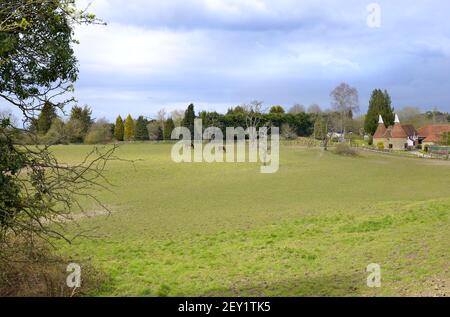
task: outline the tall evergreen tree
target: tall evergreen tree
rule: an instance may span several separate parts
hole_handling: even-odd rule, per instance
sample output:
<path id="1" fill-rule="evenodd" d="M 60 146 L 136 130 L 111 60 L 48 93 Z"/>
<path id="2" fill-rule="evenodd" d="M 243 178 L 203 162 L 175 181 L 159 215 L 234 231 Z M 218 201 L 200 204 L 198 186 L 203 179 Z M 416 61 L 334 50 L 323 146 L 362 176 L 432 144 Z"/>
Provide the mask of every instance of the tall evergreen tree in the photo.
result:
<path id="1" fill-rule="evenodd" d="M 394 110 L 391 103 L 391 99 L 387 91 L 383 91 L 379 89 L 375 89 L 372 93 L 369 103 L 368 111 L 366 117 L 365 116 L 364 128 L 366 132 L 372 135 L 374 134 L 377 128 L 378 124 L 378 116 L 381 115 L 382 116 L 386 126 L 394 125 Z"/>
<path id="2" fill-rule="evenodd" d="M 143 141 L 144 140 L 149 140 L 149 136 L 147 126 L 147 120 L 145 120 L 143 116 L 139 116 L 136 122 L 135 133 L 135 140 Z"/>
<path id="3" fill-rule="evenodd" d="M 55 106 L 49 102 L 46 102 L 43 106 L 41 111 L 36 122 L 36 129 L 39 134 L 46 134 L 49 130 L 52 124 L 53 120 L 57 118 L 56 109 L 55 111 Z"/>
<path id="4" fill-rule="evenodd" d="M 392 105 L 392 101 L 390 96 L 386 89 L 385 91 L 384 89 L 383 96 L 384 94 L 386 108 L 385 110 L 383 119 L 385 120 L 385 123 L 389 125 L 389 126 L 394 124 L 395 119 L 394 108 Z"/>
<path id="5" fill-rule="evenodd" d="M 134 139 L 135 131 L 135 123 L 133 119 L 129 113 L 125 121 L 124 134 L 124 140 L 127 141 L 131 141 Z"/>
<path id="6" fill-rule="evenodd" d="M 124 139 L 124 125 L 122 117 L 119 115 L 116 120 L 115 126 L 114 129 L 114 136 L 117 141 L 123 141 Z"/>
<path id="7" fill-rule="evenodd" d="M 164 136 L 164 140 L 171 140 L 171 136 L 172 132 L 175 128 L 175 126 L 174 122 L 172 118 L 168 118 L 165 125 Z"/>
<path id="8" fill-rule="evenodd" d="M 194 105 L 192 104 L 190 104 L 187 109 L 185 113 L 185 116 L 183 120 L 182 125 L 190 130 L 192 140 L 194 137 L 194 122 L 195 118 Z"/>
<path id="9" fill-rule="evenodd" d="M 90 107 L 86 106 L 82 107 L 76 106 L 74 106 L 71 110 L 70 120 L 73 121 L 73 120 L 77 120 L 81 122 L 82 130 L 83 133 L 86 134 L 91 126 L 93 122 L 92 117 L 92 111 Z"/>

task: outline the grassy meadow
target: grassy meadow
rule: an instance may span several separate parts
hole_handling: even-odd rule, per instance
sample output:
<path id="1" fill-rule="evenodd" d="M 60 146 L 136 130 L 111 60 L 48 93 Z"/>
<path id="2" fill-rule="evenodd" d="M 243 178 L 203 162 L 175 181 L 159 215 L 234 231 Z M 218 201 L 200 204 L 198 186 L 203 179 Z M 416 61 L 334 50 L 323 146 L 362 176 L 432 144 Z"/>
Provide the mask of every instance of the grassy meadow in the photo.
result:
<path id="1" fill-rule="evenodd" d="M 282 145 L 280 151 L 280 170 L 274 174 L 261 174 L 257 163 L 173 163 L 170 157 L 171 144 L 136 143 L 121 145 L 117 156 L 137 162 L 113 161 L 108 168 L 106 175 L 114 185 L 111 192 L 99 191 L 98 196 L 113 212 L 106 216 L 98 206 L 85 201 L 86 209 L 91 216 L 79 218 L 78 225 L 69 224 L 69 232 L 74 235 L 81 231 L 88 233 L 89 237 L 79 237 L 70 245 L 58 241 L 58 252 L 76 263 L 91 263 L 108 278 L 99 289 L 89 291 L 89 295 L 106 296 L 355 296 L 448 295 L 450 279 L 450 162 L 423 160 L 367 153 L 354 158 L 296 146 Z M 55 152 L 61 161 L 74 163 L 81 160 L 91 146 L 55 146 Z M 382 283 L 381 288 L 368 288 L 366 266 L 376 262 L 381 265 Z"/>

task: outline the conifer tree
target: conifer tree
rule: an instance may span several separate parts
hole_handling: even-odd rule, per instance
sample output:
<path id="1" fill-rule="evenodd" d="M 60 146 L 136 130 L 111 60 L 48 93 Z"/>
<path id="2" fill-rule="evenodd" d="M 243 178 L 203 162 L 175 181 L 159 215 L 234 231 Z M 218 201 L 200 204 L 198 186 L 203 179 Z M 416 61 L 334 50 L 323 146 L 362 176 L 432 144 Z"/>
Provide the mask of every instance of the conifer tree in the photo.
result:
<path id="1" fill-rule="evenodd" d="M 38 118 L 36 122 L 36 129 L 38 133 L 43 135 L 46 134 L 49 130 L 53 122 L 53 120 L 57 118 L 56 109 L 55 111 L 55 106 L 49 102 L 46 102 L 43 106 Z"/>
<path id="2" fill-rule="evenodd" d="M 384 122 L 386 126 L 394 125 L 394 110 L 391 104 L 391 99 L 387 91 L 383 91 L 379 89 L 375 89 L 372 93 L 370 100 L 367 114 L 365 118 L 364 128 L 366 132 L 372 135 L 374 134 L 377 128 L 378 124 L 379 114 L 383 117 Z"/>
<path id="3" fill-rule="evenodd" d="M 143 141 L 144 140 L 148 140 L 149 138 L 149 136 L 147 126 L 147 120 L 145 120 L 143 116 L 139 116 L 139 117 L 136 122 L 135 133 L 135 140 Z"/>
<path id="4" fill-rule="evenodd" d="M 124 125 L 122 117 L 119 115 L 116 120 L 115 126 L 114 129 L 114 136 L 117 141 L 123 141 L 124 139 Z"/>
<path id="5" fill-rule="evenodd" d="M 194 105 L 192 104 L 190 104 L 187 109 L 185 113 L 185 116 L 183 120 L 182 125 L 190 130 L 192 140 L 194 137 L 194 122 L 195 118 Z"/>
<path id="6" fill-rule="evenodd" d="M 81 122 L 82 126 L 83 133 L 87 133 L 94 120 L 92 118 L 92 109 L 88 106 L 81 107 L 77 106 L 74 106 L 71 110 L 70 120 L 78 120 Z"/>
<path id="7" fill-rule="evenodd" d="M 165 125 L 164 136 L 164 140 L 171 140 L 171 136 L 172 132 L 175 128 L 175 126 L 174 122 L 172 118 L 168 118 Z"/>
<path id="8" fill-rule="evenodd" d="M 129 114 L 126 119 L 124 129 L 124 140 L 127 141 L 131 141 L 134 139 L 135 131 L 135 123 L 130 114 Z"/>

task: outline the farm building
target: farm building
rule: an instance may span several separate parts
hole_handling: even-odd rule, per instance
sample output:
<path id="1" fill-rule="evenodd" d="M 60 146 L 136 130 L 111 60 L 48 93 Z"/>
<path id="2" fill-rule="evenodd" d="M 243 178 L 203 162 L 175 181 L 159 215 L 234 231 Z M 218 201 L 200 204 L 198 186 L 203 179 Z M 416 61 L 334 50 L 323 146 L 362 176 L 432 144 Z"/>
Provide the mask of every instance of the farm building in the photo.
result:
<path id="1" fill-rule="evenodd" d="M 450 133 L 450 124 L 431 124 L 433 125 L 428 125 L 423 127 L 419 129 L 418 134 L 419 140 L 419 144 L 421 144 L 423 149 L 428 146 L 431 146 L 439 144 L 439 143 L 444 140 L 442 139 L 444 134 L 446 133 Z"/>
<path id="2" fill-rule="evenodd" d="M 395 115 L 395 121 L 394 125 L 387 128 L 384 124 L 382 116 L 380 114 L 378 127 L 373 137 L 373 144 L 377 145 L 382 143 L 385 149 L 402 150 L 412 149 L 416 147 L 419 141 L 418 137 L 418 133 L 415 128 L 411 125 L 401 125 L 398 115 Z"/>

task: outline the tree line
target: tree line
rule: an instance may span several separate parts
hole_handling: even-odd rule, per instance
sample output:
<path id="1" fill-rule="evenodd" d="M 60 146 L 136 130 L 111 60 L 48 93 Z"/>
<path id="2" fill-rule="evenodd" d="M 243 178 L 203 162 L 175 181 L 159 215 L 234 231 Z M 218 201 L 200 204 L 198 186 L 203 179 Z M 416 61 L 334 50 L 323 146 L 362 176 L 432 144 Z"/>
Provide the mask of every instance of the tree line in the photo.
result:
<path id="1" fill-rule="evenodd" d="M 311 137 L 323 141 L 331 135 L 339 134 L 343 137 L 368 135 L 372 136 L 378 127 L 378 116 L 382 115 L 386 126 L 394 125 L 394 112 L 398 113 L 403 124 L 411 124 L 418 128 L 426 124 L 450 122 L 450 114 L 435 110 L 423 112 L 413 107 L 406 107 L 397 111 L 393 108 L 391 98 L 387 90 L 376 89 L 372 91 L 367 113 L 362 115 L 356 115 L 359 111 L 358 91 L 344 82 L 331 92 L 332 108 L 323 111 L 318 104 L 314 104 L 307 108 L 300 104 L 295 104 L 286 111 L 280 104 L 265 109 L 261 101 L 255 101 L 229 108 L 224 114 L 213 111 L 205 111 L 195 112 L 194 104 L 190 104 L 184 111 L 178 109 L 168 114 L 163 108 L 153 119 L 141 115 L 134 119 L 129 113 L 124 119 L 120 114 L 112 124 L 105 119 L 93 120 L 92 115 L 92 109 L 88 106 L 74 106 L 71 110 L 67 120 L 63 120 L 57 113 L 58 107 L 47 101 L 43 106 L 38 116 L 31 121 L 29 130 L 37 135 L 40 143 L 53 144 L 62 144 L 77 143 L 96 144 L 109 143 L 115 141 L 166 141 L 171 140 L 171 133 L 176 126 L 183 126 L 189 128 L 193 134 L 194 120 L 198 118 L 202 119 L 204 129 L 214 126 L 222 129 L 224 136 L 226 127 L 248 127 L 248 120 L 250 116 L 256 118 L 259 126 L 270 126 L 279 127 L 282 138 L 289 139 L 294 139 L 298 137 Z"/>

